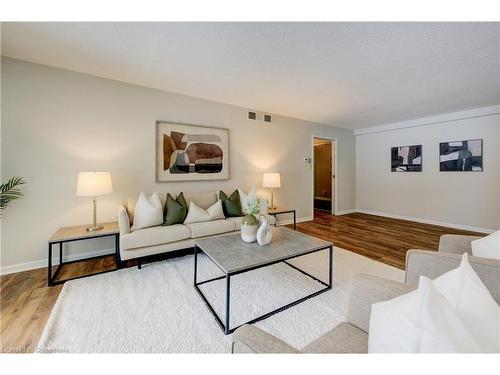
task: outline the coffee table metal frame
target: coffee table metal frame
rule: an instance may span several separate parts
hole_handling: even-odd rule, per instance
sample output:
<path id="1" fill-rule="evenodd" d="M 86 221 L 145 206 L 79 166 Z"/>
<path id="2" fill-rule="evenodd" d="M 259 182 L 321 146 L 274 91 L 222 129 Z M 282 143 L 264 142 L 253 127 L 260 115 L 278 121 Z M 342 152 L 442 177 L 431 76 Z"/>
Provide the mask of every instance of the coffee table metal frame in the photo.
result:
<path id="1" fill-rule="evenodd" d="M 265 319 L 277 313 L 287 309 L 304 301 L 323 293 L 332 288 L 332 267 L 333 247 L 332 245 L 296 255 L 292 255 L 289 257 L 254 266 L 233 272 L 228 272 L 212 261 L 224 274 L 224 275 L 199 282 L 197 280 L 197 266 L 198 252 L 203 252 L 202 248 L 195 244 L 194 251 L 194 287 L 219 325 L 225 335 L 232 333 L 243 324 L 252 324 Z M 230 328 L 230 283 L 231 277 L 239 274 L 249 272 L 264 267 L 270 266 L 281 262 L 298 271 L 308 276 L 314 280 L 325 286 L 325 287 L 313 293 L 285 305 L 272 311 L 251 320 L 236 327 Z M 329 253 L 329 266 L 328 283 L 326 283 L 303 270 L 286 261 L 289 260 L 328 249 Z M 226 279 L 225 302 L 225 322 L 223 322 L 199 287 L 200 285 L 222 279 Z"/>

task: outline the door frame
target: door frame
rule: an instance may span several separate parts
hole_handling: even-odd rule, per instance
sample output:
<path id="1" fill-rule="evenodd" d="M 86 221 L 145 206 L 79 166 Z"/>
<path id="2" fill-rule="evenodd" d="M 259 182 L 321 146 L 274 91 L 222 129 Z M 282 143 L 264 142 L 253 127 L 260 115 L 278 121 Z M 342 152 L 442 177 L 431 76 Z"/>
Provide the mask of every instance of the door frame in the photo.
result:
<path id="1" fill-rule="evenodd" d="M 337 181 L 338 171 L 337 167 L 338 151 L 338 139 L 333 137 L 324 136 L 320 135 L 312 134 L 311 139 L 311 165 L 312 171 L 311 178 L 312 186 L 311 209 L 312 216 L 314 219 L 314 198 L 315 194 L 314 189 L 314 180 L 315 176 L 314 161 L 314 138 L 329 140 L 334 144 L 334 149 L 332 165 L 332 169 L 330 173 L 331 178 L 333 178 L 332 174 L 332 170 L 336 171 L 335 172 L 334 184 L 332 186 L 332 193 L 333 197 L 332 202 L 333 207 L 331 211 L 331 215 L 337 215 L 338 209 L 338 187 Z"/>

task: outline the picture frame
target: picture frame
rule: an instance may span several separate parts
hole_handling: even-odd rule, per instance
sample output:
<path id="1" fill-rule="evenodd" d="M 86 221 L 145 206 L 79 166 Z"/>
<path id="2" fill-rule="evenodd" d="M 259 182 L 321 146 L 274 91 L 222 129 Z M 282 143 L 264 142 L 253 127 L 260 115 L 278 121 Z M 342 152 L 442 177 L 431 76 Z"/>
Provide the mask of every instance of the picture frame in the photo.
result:
<path id="1" fill-rule="evenodd" d="M 483 139 L 473 139 L 471 140 L 459 141 L 441 142 L 439 145 L 439 154 L 440 172 L 480 172 L 484 171 L 483 166 Z"/>
<path id="2" fill-rule="evenodd" d="M 422 172 L 423 159 L 422 158 L 422 145 L 409 145 L 405 146 L 401 146 L 391 147 L 391 172 Z"/>
<path id="3" fill-rule="evenodd" d="M 156 182 L 168 182 L 225 180 L 229 179 L 230 158 L 229 151 L 229 129 L 165 121 L 156 121 Z"/>

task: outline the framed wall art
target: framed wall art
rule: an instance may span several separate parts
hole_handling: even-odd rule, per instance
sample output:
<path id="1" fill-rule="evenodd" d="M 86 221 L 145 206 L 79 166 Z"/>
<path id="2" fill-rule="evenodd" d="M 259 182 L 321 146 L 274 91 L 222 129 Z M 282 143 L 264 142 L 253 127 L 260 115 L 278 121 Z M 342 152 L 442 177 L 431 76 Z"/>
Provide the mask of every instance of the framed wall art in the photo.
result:
<path id="1" fill-rule="evenodd" d="M 481 139 L 447 142 L 440 143 L 439 150 L 440 171 L 448 172 L 479 171 L 477 172 L 483 171 L 483 140 Z"/>
<path id="2" fill-rule="evenodd" d="M 229 178 L 229 129 L 183 124 L 179 123 L 158 121 L 156 125 L 156 174 L 158 182 L 214 180 L 225 180 Z"/>
<path id="3" fill-rule="evenodd" d="M 400 146 L 391 148 L 391 172 L 422 172 L 422 145 L 412 145 L 410 146 Z"/>

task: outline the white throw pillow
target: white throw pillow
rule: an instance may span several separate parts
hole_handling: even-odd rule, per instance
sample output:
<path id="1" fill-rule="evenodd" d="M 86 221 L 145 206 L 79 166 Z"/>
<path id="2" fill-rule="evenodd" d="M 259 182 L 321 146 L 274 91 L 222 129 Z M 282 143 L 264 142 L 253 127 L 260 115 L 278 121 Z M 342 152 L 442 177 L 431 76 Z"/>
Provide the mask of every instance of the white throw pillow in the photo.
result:
<path id="1" fill-rule="evenodd" d="M 468 261 L 468 254 L 464 253 L 459 267 L 442 275 L 434 280 L 433 283 L 439 292 L 444 295 L 459 317 L 471 331 L 477 339 L 481 346 L 483 352 L 496 352 L 500 351 L 500 307 L 496 302 Z"/>
<path id="2" fill-rule="evenodd" d="M 472 241 L 471 245 L 472 247 L 472 255 L 479 257 L 496 259 L 500 259 L 500 230 L 482 238 Z"/>
<path id="3" fill-rule="evenodd" d="M 461 319 L 456 310 L 442 294 L 438 290 L 435 285 L 429 278 L 421 276 L 419 284 L 419 290 L 422 294 L 422 307 L 420 344 L 418 352 L 423 353 L 480 353 L 484 351 L 479 344 L 477 339 L 472 333 L 473 327 L 470 327 Z"/>
<path id="4" fill-rule="evenodd" d="M 187 216 L 184 222 L 186 224 L 216 220 L 221 219 L 225 219 L 221 200 L 219 199 L 216 203 L 211 206 L 206 210 L 198 206 L 192 201 L 190 203 Z"/>
<path id="5" fill-rule="evenodd" d="M 369 353 L 418 353 L 420 341 L 421 302 L 421 295 L 418 290 L 400 296 L 390 300 L 378 303 L 372 304 L 369 326 L 369 342 L 368 349 Z"/>
<path id="6" fill-rule="evenodd" d="M 138 199 L 136 204 L 135 209 L 133 224 L 131 231 L 137 230 L 143 228 L 159 225 L 163 223 L 163 207 L 159 196 L 157 192 L 153 193 L 149 199 L 143 192 L 141 192 Z"/>
<path id="7" fill-rule="evenodd" d="M 460 266 L 432 281 L 421 276 L 418 290 L 384 302 L 373 304 L 370 320 L 369 345 L 369 352 L 500 352 L 500 308 L 468 262 L 467 254 L 464 254 Z"/>

